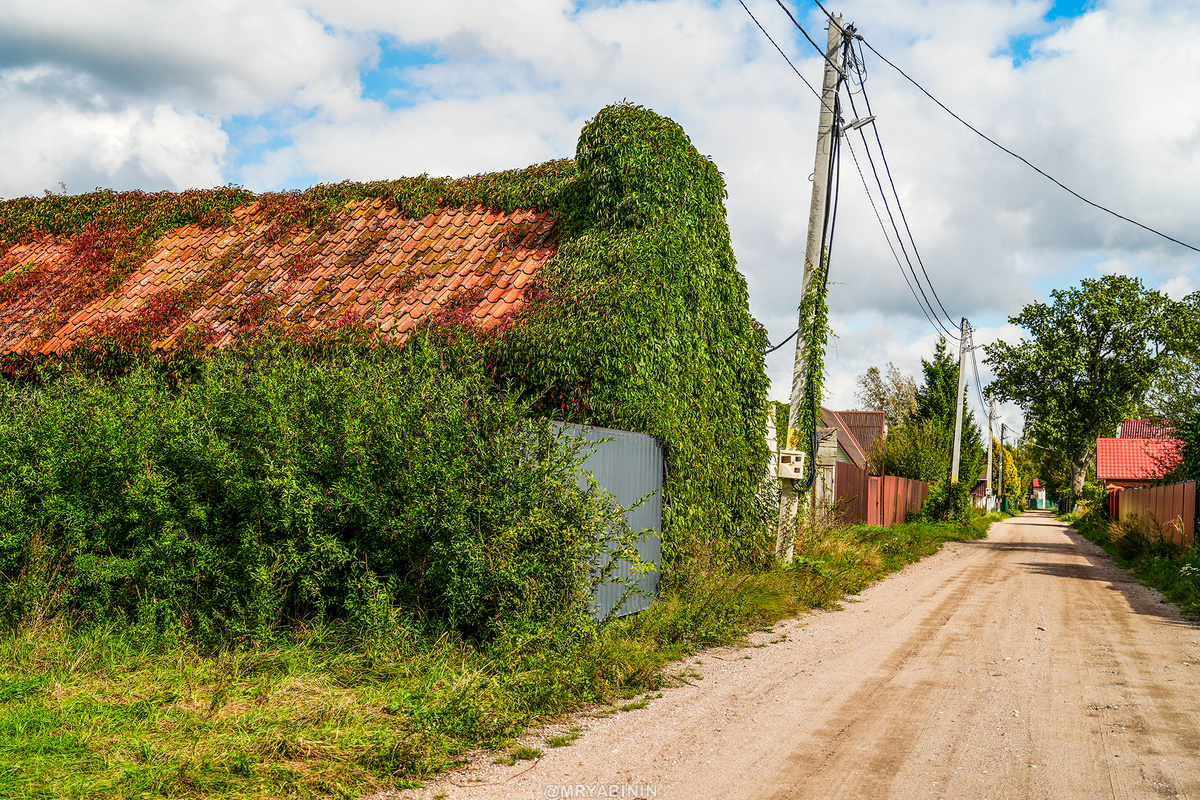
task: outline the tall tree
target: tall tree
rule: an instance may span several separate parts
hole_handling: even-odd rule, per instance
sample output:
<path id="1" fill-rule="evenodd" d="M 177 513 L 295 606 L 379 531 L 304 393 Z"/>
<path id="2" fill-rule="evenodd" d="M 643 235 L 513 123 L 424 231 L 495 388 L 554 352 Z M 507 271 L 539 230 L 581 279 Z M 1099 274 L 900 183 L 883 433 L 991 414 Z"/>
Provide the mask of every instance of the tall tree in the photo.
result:
<path id="1" fill-rule="evenodd" d="M 917 383 L 913 377 L 903 372 L 892 362 L 887 362 L 885 375 L 878 367 L 873 366 L 857 378 L 855 398 L 864 410 L 884 410 L 886 419 L 889 425 L 896 426 L 903 424 L 916 410 Z"/>
<path id="2" fill-rule="evenodd" d="M 945 339 L 941 338 L 936 345 L 932 360 L 922 359 L 923 382 L 913 393 L 911 410 L 897 428 L 889 432 L 881 454 L 884 469 L 890 474 L 930 481 L 946 477 L 951 469 L 959 366 L 947 349 Z M 969 408 L 964 407 L 959 476 L 959 481 L 970 487 L 975 485 L 984 467 L 985 452 L 980 431 Z"/>
<path id="3" fill-rule="evenodd" d="M 1098 278 L 1083 280 L 1077 288 L 1052 291 L 1052 304 L 1033 302 L 1009 321 L 1028 331 L 1028 337 L 1015 344 L 1000 341 L 985 346 L 986 360 L 997 376 L 988 388 L 995 398 L 1015 401 L 1026 411 L 1033 440 L 1044 447 L 1064 453 L 1071 462 L 1071 492 L 1080 493 L 1093 456 L 1096 437 L 1113 436 L 1117 424 L 1137 407 L 1168 357 L 1195 351 L 1200 292 L 1178 302 L 1144 286 L 1139 279 L 1112 274 Z"/>

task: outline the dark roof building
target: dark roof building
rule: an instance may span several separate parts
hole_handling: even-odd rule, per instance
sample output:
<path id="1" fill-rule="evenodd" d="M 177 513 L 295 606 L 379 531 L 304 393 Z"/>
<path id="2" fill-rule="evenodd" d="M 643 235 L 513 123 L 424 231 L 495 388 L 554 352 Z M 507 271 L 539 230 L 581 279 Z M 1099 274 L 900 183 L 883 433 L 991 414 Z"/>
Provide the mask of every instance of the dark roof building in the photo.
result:
<path id="1" fill-rule="evenodd" d="M 1116 438 L 1123 439 L 1155 439 L 1172 438 L 1174 434 L 1173 428 L 1160 422 L 1146 419 L 1126 419 L 1117 427 Z"/>

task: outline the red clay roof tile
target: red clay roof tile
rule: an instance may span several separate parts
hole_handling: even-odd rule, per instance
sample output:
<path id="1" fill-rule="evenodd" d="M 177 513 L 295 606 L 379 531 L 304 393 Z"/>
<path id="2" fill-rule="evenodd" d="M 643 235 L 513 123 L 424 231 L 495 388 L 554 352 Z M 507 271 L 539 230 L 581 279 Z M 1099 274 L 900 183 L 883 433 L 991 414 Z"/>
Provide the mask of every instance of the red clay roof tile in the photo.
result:
<path id="1" fill-rule="evenodd" d="M 222 228 L 181 227 L 156 242 L 145 262 L 115 291 L 93 297 L 49 330 L 41 328 L 57 298 L 68 296 L 86 280 L 72 261 L 71 246 L 48 238 L 10 248 L 0 259 L 0 272 L 32 262 L 38 275 L 31 289 L 0 297 L 0 352 L 60 352 L 79 345 L 103 322 L 134 318 L 159 291 L 182 290 L 224 272 L 218 284 L 208 284 L 194 304 L 156 334 L 155 346 L 169 345 L 188 320 L 213 326 L 219 347 L 235 342 L 243 304 L 268 294 L 278 298 L 277 317 L 320 327 L 347 314 L 376 322 L 395 341 L 460 297 L 467 303 L 476 291 L 479 298 L 468 311 L 484 328 L 519 310 L 529 281 L 557 251 L 554 220 L 548 213 L 525 209 L 509 213 L 478 207 L 442 210 L 418 220 L 401 219 L 396 208 L 380 198 L 356 204 L 325 230 L 298 231 L 273 243 L 261 239 L 271 231 L 270 219 L 260 218 L 258 202 L 235 210 L 232 225 Z"/>

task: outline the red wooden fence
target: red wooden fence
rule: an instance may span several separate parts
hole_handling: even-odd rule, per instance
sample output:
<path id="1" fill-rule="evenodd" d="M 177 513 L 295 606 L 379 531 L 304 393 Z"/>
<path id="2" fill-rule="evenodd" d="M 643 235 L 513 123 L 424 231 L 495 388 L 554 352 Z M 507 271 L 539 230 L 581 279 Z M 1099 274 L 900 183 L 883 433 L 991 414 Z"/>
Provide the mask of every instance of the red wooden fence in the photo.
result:
<path id="1" fill-rule="evenodd" d="M 1110 491 L 1106 503 L 1109 515 L 1115 520 L 1120 520 L 1132 514 L 1159 527 L 1165 537 L 1182 549 L 1191 547 L 1195 540 L 1197 508 L 1197 482 L 1191 481 L 1164 485 Z"/>
<path id="2" fill-rule="evenodd" d="M 835 503 L 842 511 L 844 522 L 848 524 L 867 524 L 885 527 L 904 522 L 910 513 L 919 513 L 928 496 L 929 486 L 925 482 L 890 476 L 878 477 L 870 476 L 867 471 L 846 463 L 837 463 L 835 470 Z"/>

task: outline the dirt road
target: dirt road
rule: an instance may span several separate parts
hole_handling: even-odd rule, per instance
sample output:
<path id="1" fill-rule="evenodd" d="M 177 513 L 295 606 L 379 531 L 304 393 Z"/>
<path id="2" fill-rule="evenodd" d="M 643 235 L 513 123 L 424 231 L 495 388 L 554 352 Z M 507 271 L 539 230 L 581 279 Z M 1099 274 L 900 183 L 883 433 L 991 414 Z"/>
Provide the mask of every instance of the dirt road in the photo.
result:
<path id="1" fill-rule="evenodd" d="M 807 614 L 753 640 L 763 646 L 709 651 L 674 670 L 702 675 L 638 710 L 603 719 L 580 718 L 586 729 L 575 745 L 550 750 L 536 737 L 527 741 L 546 750 L 542 760 L 503 767 L 486 760 L 401 797 L 485 798 L 639 797 L 644 798 L 972 798 L 1200 798 L 1200 632 L 1154 593 L 1135 584 L 1099 550 L 1042 511 L 994 525 L 988 540 L 953 545 L 864 592 L 839 611 Z"/>

